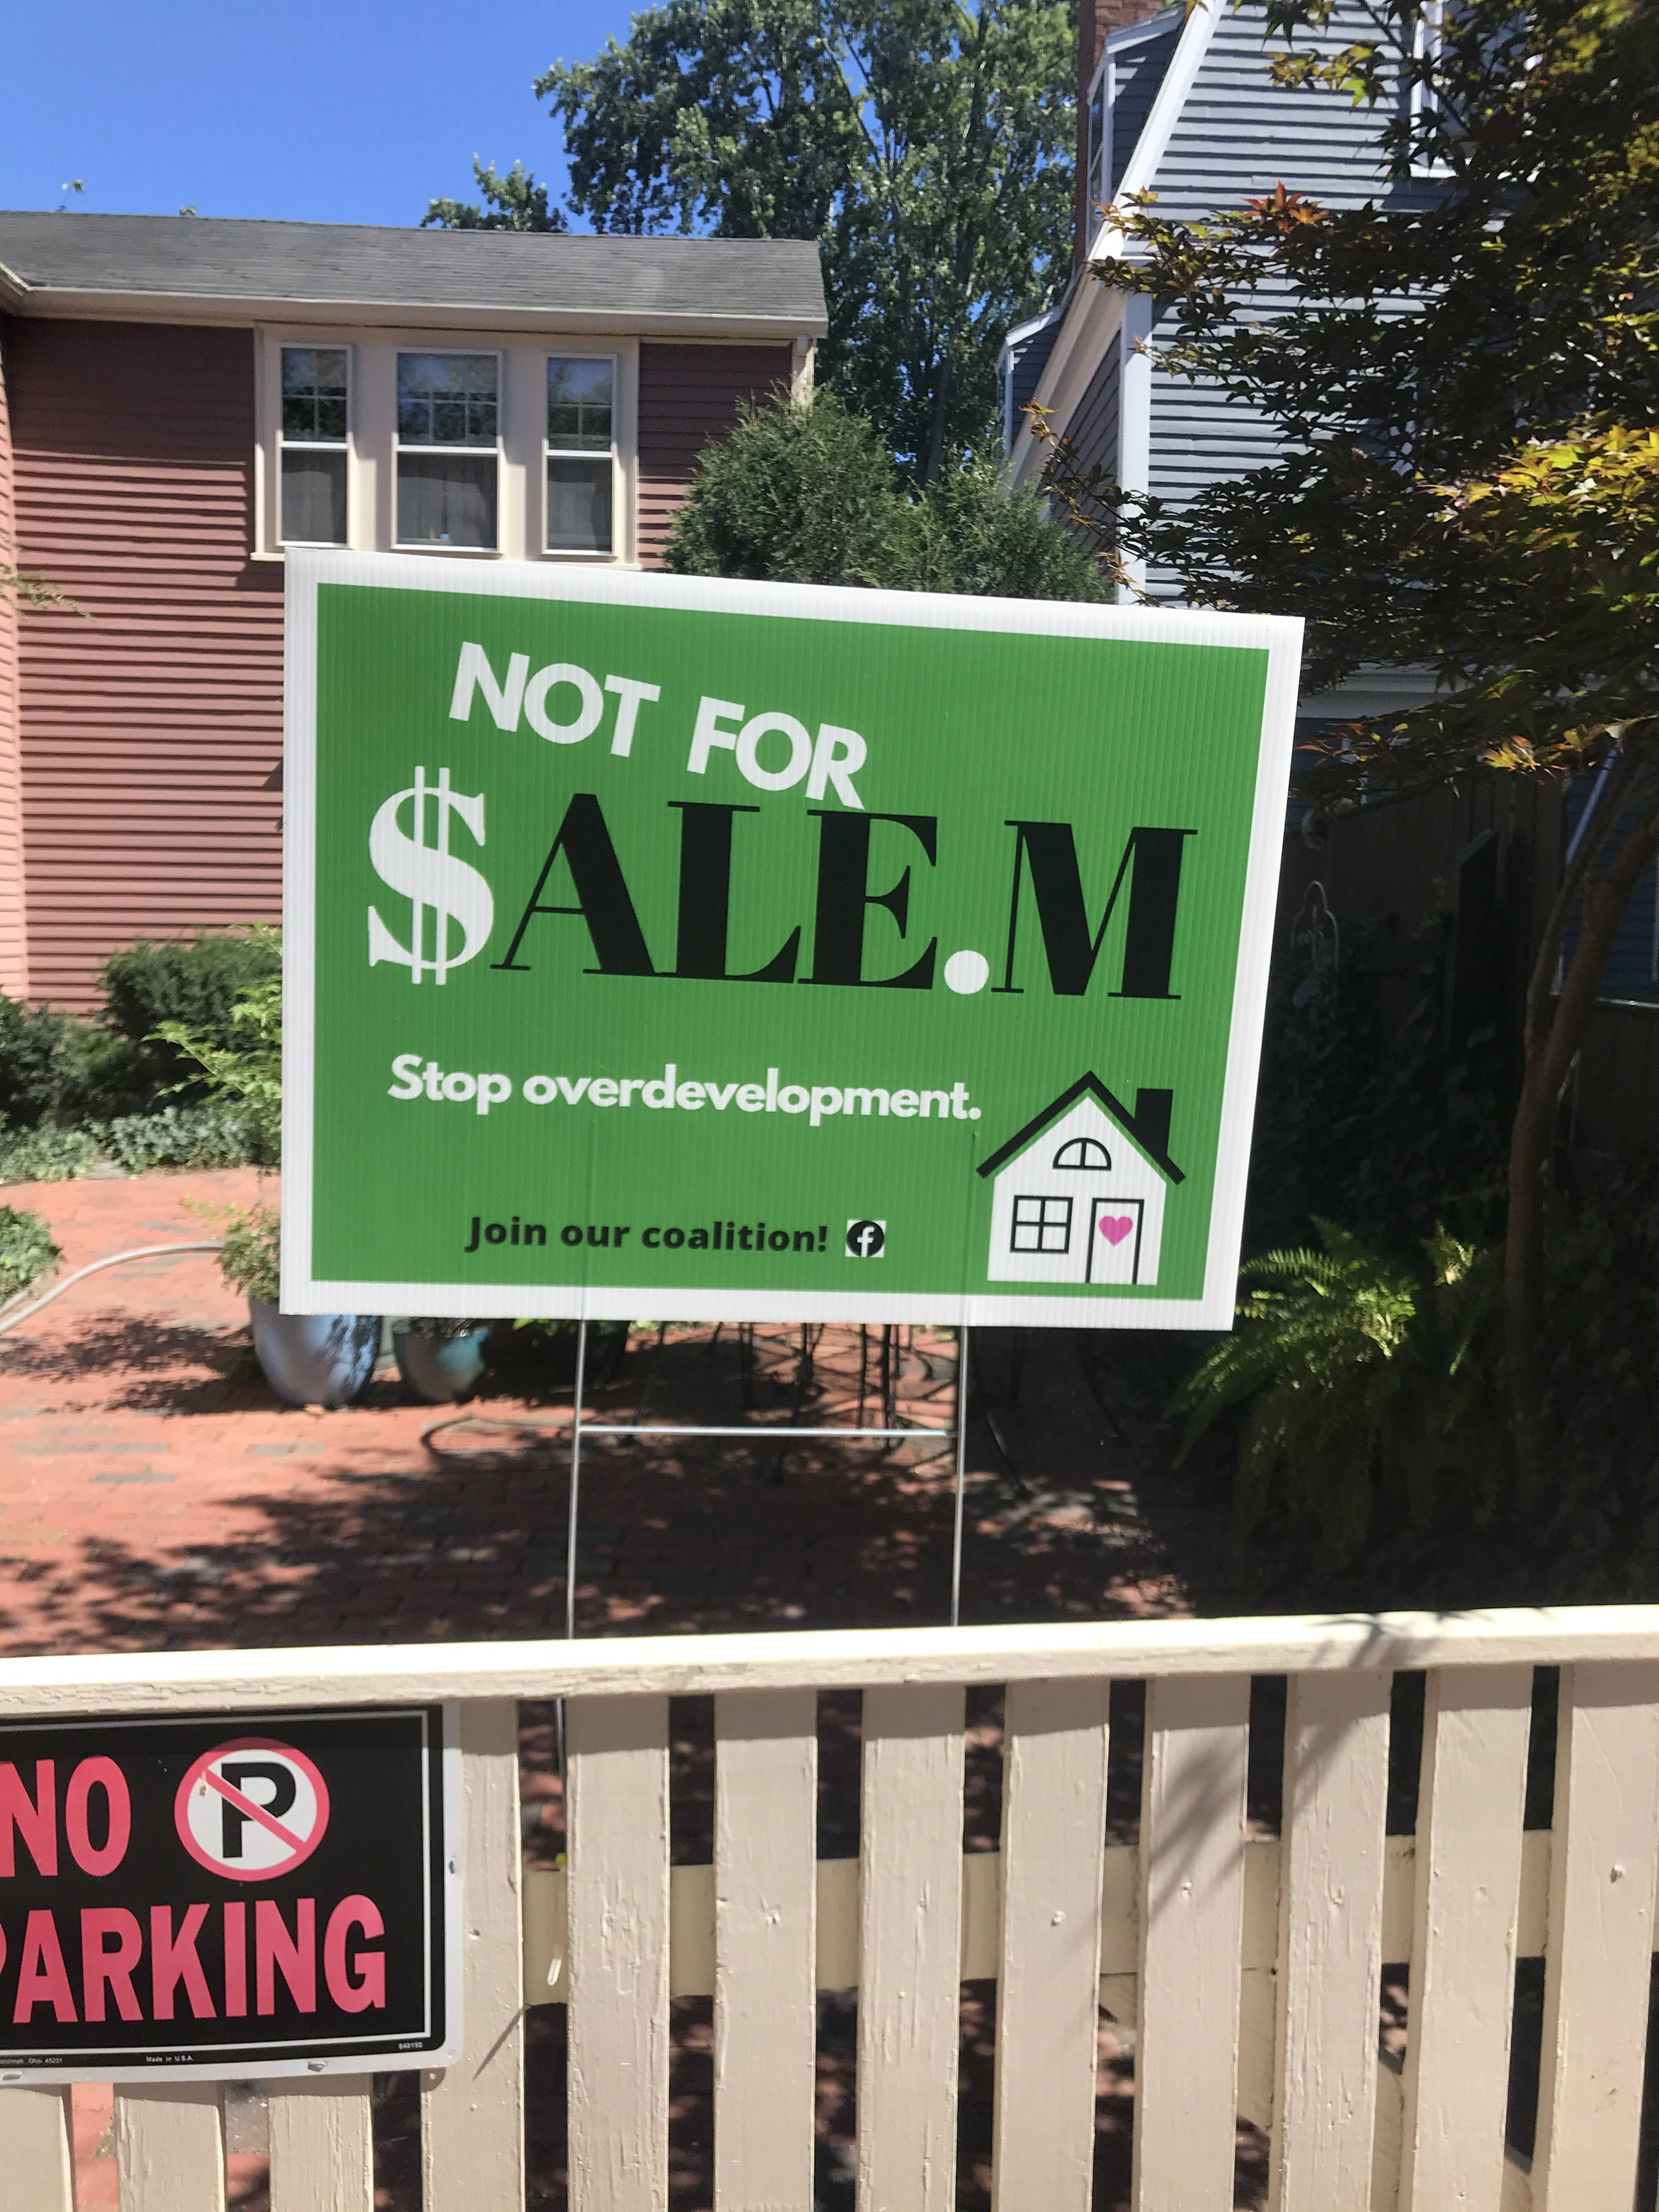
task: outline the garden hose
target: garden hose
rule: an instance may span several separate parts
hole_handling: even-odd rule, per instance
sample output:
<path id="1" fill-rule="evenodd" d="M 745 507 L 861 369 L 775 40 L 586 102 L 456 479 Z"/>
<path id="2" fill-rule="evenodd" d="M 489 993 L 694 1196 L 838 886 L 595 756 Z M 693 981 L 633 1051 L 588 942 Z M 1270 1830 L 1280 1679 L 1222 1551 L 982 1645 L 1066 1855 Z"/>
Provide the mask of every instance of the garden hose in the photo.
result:
<path id="1" fill-rule="evenodd" d="M 6 1333 L 40 1311 L 85 1278 L 104 1269 L 132 1261 L 169 1254 L 203 1251 L 216 1252 L 222 1249 L 219 1239 L 203 1242 L 140 1248 L 100 1260 L 76 1271 L 37 1300 L 0 1319 L 0 1335 Z"/>

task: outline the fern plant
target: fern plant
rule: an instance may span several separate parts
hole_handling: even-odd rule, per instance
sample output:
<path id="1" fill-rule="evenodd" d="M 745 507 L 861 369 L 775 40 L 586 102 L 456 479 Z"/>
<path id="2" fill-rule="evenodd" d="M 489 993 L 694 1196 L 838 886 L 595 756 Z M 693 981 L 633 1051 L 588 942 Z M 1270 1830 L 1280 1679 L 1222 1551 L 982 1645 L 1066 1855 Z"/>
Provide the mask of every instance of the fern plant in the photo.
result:
<path id="1" fill-rule="evenodd" d="M 1501 1490 L 1502 1423 L 1497 1420 L 1494 1324 L 1499 1310 L 1501 1252 L 1463 1243 L 1441 1228 L 1423 1244 L 1420 1264 L 1396 1264 L 1328 1221 L 1316 1219 L 1322 1248 L 1273 1251 L 1246 1264 L 1240 1274 L 1262 1283 L 1240 1303 L 1237 1330 L 1216 1346 L 1176 1396 L 1172 1411 L 1187 1415 L 1182 1455 L 1225 1414 L 1241 1411 L 1236 1489 L 1237 1517 L 1249 1530 L 1277 1507 L 1313 1529 L 1328 1555 L 1351 1556 L 1370 1532 L 1382 1484 L 1400 1493 L 1411 1520 L 1427 1527 L 1452 1505 L 1459 1516 L 1491 1517 Z"/>

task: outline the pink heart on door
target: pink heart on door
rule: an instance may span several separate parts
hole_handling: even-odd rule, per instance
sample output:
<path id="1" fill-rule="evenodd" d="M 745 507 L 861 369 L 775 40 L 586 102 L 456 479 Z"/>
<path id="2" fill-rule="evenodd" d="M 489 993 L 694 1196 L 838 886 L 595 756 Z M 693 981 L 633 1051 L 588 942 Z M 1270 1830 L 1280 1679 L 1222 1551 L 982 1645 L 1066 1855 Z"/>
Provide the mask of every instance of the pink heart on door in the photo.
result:
<path id="1" fill-rule="evenodd" d="M 1115 1247 L 1133 1231 L 1134 1222 L 1132 1216 L 1115 1217 L 1101 1217 L 1098 1222 L 1099 1233 Z"/>

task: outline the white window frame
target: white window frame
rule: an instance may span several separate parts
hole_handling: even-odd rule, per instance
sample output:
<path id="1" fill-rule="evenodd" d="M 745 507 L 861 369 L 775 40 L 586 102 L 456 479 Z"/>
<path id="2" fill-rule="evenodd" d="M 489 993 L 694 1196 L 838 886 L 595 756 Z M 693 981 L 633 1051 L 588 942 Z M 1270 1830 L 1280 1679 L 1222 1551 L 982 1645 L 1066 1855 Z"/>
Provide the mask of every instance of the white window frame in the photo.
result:
<path id="1" fill-rule="evenodd" d="M 544 347 L 542 356 L 541 463 L 538 473 L 538 557 L 553 562 L 617 564 L 619 540 L 626 534 L 622 526 L 627 477 L 621 459 L 619 431 L 623 416 L 623 358 L 612 348 L 574 343 Z M 611 470 L 611 544 L 605 550 L 555 549 L 549 546 L 548 462 L 556 458 L 598 459 L 597 450 L 554 447 L 547 435 L 546 366 L 555 360 L 606 361 L 611 372 L 610 462 Z"/>
<path id="2" fill-rule="evenodd" d="M 495 343 L 468 343 L 452 337 L 449 343 L 398 345 L 394 349 L 392 476 L 392 550 L 450 557 L 497 559 L 501 557 L 503 531 L 503 468 L 504 429 L 507 413 L 507 365 L 501 349 Z M 495 544 L 485 546 L 459 546 L 426 541 L 404 541 L 397 534 L 397 516 L 400 483 L 400 457 L 404 452 L 478 454 L 493 452 L 495 469 Z M 495 364 L 495 436 L 492 448 L 473 445 L 404 445 L 398 424 L 398 361 L 403 356 L 418 354 L 493 359 Z"/>
<path id="3" fill-rule="evenodd" d="M 284 346 L 344 348 L 350 352 L 349 442 L 348 454 L 348 549 L 355 550 L 439 555 L 462 560 L 569 561 L 631 570 L 639 565 L 638 401 L 640 337 L 619 332 L 552 329 L 439 328 L 416 322 L 379 325 L 343 321 L 332 328 L 295 323 L 260 325 L 256 328 L 254 364 L 257 435 L 251 556 L 255 562 L 281 562 L 281 350 Z M 411 352 L 492 354 L 498 359 L 497 549 L 399 544 L 396 538 L 397 355 Z M 610 556 L 546 551 L 546 362 L 551 357 L 605 356 L 613 362 L 613 548 Z"/>
<path id="4" fill-rule="evenodd" d="M 276 349 L 275 434 L 276 449 L 273 477 L 275 544 L 284 548 L 289 544 L 335 548 L 351 545 L 355 487 L 354 453 L 356 419 L 356 363 L 351 343 L 337 334 L 318 338 L 284 337 Z M 289 350 L 330 351 L 344 354 L 346 363 L 346 434 L 342 441 L 289 438 L 282 428 L 283 391 L 282 357 Z M 343 452 L 345 458 L 345 533 L 343 540 L 288 539 L 283 533 L 283 453 L 289 451 Z"/>

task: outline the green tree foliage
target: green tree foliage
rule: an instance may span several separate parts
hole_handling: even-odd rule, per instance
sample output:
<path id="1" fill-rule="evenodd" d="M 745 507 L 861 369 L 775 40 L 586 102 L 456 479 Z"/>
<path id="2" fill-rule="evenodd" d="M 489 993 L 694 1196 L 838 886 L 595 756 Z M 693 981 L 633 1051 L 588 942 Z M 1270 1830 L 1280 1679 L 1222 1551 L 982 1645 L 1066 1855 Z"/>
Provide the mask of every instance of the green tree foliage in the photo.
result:
<path id="1" fill-rule="evenodd" d="M 1127 494 L 1059 447 L 1048 484 L 1114 551 L 1133 550 L 1176 575 L 1194 599 L 1306 616 L 1313 687 L 1378 664 L 1431 666 L 1441 688 L 1422 709 L 1346 730 L 1312 784 L 1328 804 L 1346 804 L 1358 788 L 1430 789 L 1487 770 L 1552 776 L 1609 763 L 1603 799 L 1536 952 L 1509 1167 L 1505 1353 L 1517 1443 L 1534 1492 L 1544 1472 L 1544 1213 L 1554 1111 L 1626 903 L 1659 846 L 1659 9 L 1643 0 L 1459 0 L 1437 42 L 1422 40 L 1418 0 L 1371 0 L 1372 33 L 1343 47 L 1330 35 L 1331 0 L 1267 0 L 1263 25 L 1286 42 L 1274 66 L 1279 80 L 1396 104 L 1384 137 L 1397 194 L 1349 212 L 1326 210 L 1287 186 L 1207 222 L 1169 221 L 1147 199 L 1110 211 L 1122 258 L 1097 268 L 1103 282 L 1156 299 L 1162 367 L 1225 392 L 1280 431 L 1280 457 L 1177 509 Z M 1562 989 L 1553 989 L 1559 956 L 1577 933 Z M 1429 168 L 1443 179 L 1432 194 L 1412 179 Z"/>
<path id="2" fill-rule="evenodd" d="M 563 233 L 568 227 L 564 213 L 550 201 L 549 187 L 538 182 L 521 161 L 515 161 L 504 177 L 475 155 L 471 164 L 481 198 L 471 203 L 441 197 L 430 201 L 422 226 L 540 234 Z"/>
<path id="3" fill-rule="evenodd" d="M 919 494 L 904 483 L 872 425 L 826 391 L 805 406 L 783 399 L 745 410 L 730 439 L 707 447 L 666 547 L 668 566 L 694 574 L 1077 600 L 1104 599 L 1109 588 L 1097 565 L 1072 532 L 1049 520 L 1030 492 L 1008 494 L 996 465 L 987 459 L 957 465 Z"/>
<path id="4" fill-rule="evenodd" d="M 995 356 L 1012 316 L 1066 279 L 1073 185 L 1074 8 L 1066 0 L 668 0 L 635 16 L 629 38 L 587 63 L 555 64 L 536 84 L 564 124 L 574 207 L 603 233 L 710 232 L 719 236 L 822 240 L 831 324 L 822 365 L 827 379 L 881 427 L 888 444 L 926 481 L 939 475 L 949 453 L 986 439 L 994 416 Z"/>
<path id="5" fill-rule="evenodd" d="M 279 974 L 242 988 L 231 1013 L 234 1042 L 228 1045 L 179 1020 L 161 1022 L 155 1034 L 201 1066 L 210 1098 L 232 1103 L 251 1133 L 252 1158 L 261 1164 L 275 1164 L 280 1157 L 282 1085 L 282 982 Z"/>

